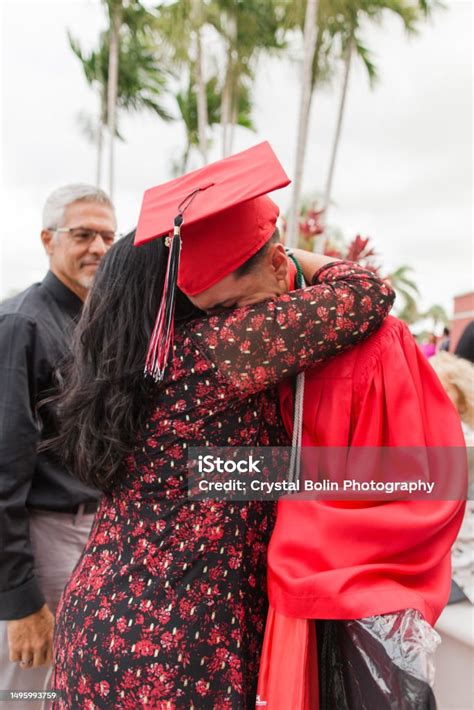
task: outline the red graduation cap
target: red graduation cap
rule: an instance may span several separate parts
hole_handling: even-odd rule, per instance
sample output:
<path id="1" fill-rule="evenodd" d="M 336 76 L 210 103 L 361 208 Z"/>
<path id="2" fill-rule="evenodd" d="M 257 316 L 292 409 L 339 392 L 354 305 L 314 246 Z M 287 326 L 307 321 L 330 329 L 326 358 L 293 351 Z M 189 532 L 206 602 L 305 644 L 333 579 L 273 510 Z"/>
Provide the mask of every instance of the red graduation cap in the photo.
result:
<path id="1" fill-rule="evenodd" d="M 267 141 L 252 148 L 209 165 L 146 191 L 143 200 L 135 237 L 135 246 L 156 238 L 170 237 L 167 241 L 170 250 L 167 273 L 160 310 L 150 344 L 145 371 L 158 379 L 162 379 L 173 334 L 173 322 L 176 281 L 184 293 L 191 296 L 204 291 L 234 271 L 258 251 L 274 232 L 279 209 L 265 194 L 286 186 L 290 181 Z"/>

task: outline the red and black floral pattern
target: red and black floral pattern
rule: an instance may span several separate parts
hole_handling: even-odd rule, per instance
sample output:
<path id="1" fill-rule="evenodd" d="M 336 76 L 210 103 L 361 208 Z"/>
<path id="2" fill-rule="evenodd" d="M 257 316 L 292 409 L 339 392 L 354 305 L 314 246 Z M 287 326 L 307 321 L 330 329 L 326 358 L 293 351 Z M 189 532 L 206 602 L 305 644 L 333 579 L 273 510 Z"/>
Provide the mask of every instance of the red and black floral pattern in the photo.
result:
<path id="1" fill-rule="evenodd" d="M 191 502 L 187 497 L 187 448 L 191 446 L 226 446 L 285 445 L 289 443 L 280 418 L 274 384 L 304 368 L 327 358 L 368 336 L 388 314 L 394 293 L 371 273 L 348 263 L 342 262 L 323 268 L 315 277 L 316 285 L 252 307 L 234 310 L 188 324 L 176 333 L 173 359 L 165 385 L 157 392 L 156 406 L 134 453 L 126 462 L 126 478 L 113 494 L 102 500 L 85 550 L 63 594 L 56 618 L 54 685 L 64 696 L 54 704 L 56 710 L 103 710 L 254 709 L 260 651 L 266 615 L 266 550 L 274 519 L 274 504 L 259 502 L 236 503 L 217 501 Z"/>

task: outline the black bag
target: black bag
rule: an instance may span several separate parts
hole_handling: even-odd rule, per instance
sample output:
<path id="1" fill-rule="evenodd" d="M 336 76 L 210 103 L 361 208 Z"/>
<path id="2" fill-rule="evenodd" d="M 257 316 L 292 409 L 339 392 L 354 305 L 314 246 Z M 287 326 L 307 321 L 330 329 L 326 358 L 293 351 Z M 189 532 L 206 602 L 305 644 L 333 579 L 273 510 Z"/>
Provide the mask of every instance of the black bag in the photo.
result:
<path id="1" fill-rule="evenodd" d="M 316 621 L 317 632 L 320 710 L 436 710 L 436 703 L 432 688 L 434 677 L 434 652 L 439 642 L 439 636 L 417 611 L 407 610 L 401 612 L 351 621 Z"/>

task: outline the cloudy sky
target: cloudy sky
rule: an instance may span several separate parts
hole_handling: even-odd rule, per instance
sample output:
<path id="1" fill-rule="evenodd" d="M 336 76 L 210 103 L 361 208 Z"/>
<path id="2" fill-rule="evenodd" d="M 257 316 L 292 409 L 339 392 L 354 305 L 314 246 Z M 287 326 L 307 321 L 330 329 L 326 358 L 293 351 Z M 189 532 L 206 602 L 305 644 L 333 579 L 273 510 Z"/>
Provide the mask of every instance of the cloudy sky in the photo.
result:
<path id="1" fill-rule="evenodd" d="M 471 165 L 472 77 L 472 2 L 455 0 L 424 26 L 417 37 L 407 39 L 396 19 L 389 19 L 380 27 L 366 28 L 365 41 L 372 50 L 382 79 L 374 90 L 370 90 L 362 67 L 356 66 L 351 79 L 334 188 L 334 204 L 330 221 L 342 229 L 347 238 L 358 233 L 372 236 L 386 271 L 404 263 L 413 266 L 424 306 L 441 302 L 450 312 L 453 296 L 472 289 L 472 169 Z M 92 47 L 104 23 L 99 0 L 69 0 L 47 1 L 1 0 L 1 41 L 2 219 L 1 230 L 0 297 L 42 278 L 47 266 L 39 240 L 42 204 L 51 190 L 65 182 L 94 181 L 95 152 L 79 131 L 77 116 L 81 112 L 95 113 L 97 104 L 66 41 L 69 30 L 87 46 Z M 143 190 L 170 178 L 172 162 L 183 148 L 183 127 L 177 122 L 169 125 L 144 114 L 121 119 L 121 130 L 127 141 L 117 148 L 116 200 L 120 229 L 126 231 L 135 224 Z M 255 134 L 242 130 L 237 132 L 235 150 L 243 149 L 265 139 L 270 141 L 291 178 L 293 172 L 299 90 L 297 61 L 266 59 L 259 66 L 255 96 Z M 307 193 L 322 192 L 337 108 L 338 81 L 315 96 L 307 151 L 304 186 Z M 284 211 L 289 206 L 289 188 L 274 195 Z M 212 159 L 219 158 L 217 134 Z"/>

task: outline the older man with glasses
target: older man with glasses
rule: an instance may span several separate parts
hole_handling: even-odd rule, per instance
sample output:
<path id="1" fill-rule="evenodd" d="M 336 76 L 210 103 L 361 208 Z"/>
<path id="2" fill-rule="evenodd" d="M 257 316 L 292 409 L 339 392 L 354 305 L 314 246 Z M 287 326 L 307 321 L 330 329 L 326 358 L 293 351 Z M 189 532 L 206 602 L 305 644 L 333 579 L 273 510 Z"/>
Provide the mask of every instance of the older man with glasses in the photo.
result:
<path id="1" fill-rule="evenodd" d="M 42 415 L 42 434 L 39 427 L 36 408 L 37 403 L 51 392 L 54 369 L 68 352 L 68 341 L 101 259 L 116 238 L 116 221 L 113 205 L 103 190 L 87 185 L 75 184 L 60 188 L 51 194 L 44 206 L 41 238 L 49 260 L 49 271 L 44 280 L 0 305 L 0 388 L 2 392 L 0 410 L 0 618 L 0 691 L 39 693 L 37 702 L 28 700 L 28 710 L 41 707 L 40 691 L 48 687 L 55 611 L 63 588 L 78 559 L 87 540 L 97 505 L 98 493 L 74 478 L 48 453 L 36 453 L 40 438 L 54 435 L 54 422 L 46 406 Z M 1 702 L 2 709 L 23 707 L 12 695 L 12 702 Z"/>

